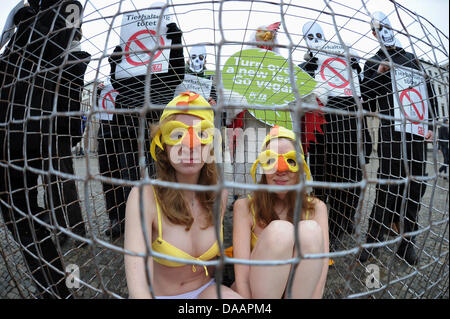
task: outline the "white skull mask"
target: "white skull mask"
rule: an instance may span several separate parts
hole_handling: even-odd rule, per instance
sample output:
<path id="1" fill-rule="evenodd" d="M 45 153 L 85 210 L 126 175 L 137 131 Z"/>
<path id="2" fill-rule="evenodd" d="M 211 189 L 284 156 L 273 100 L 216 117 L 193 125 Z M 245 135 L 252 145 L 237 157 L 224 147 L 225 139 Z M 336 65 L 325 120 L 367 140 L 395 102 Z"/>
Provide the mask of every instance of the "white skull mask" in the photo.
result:
<path id="1" fill-rule="evenodd" d="M 195 46 L 191 48 L 190 53 L 190 70 L 196 73 L 200 73 L 203 72 L 206 59 L 206 48 L 203 46 Z"/>
<path id="2" fill-rule="evenodd" d="M 387 16 L 383 13 L 379 11 L 373 13 L 372 28 L 372 30 L 378 29 L 378 33 L 380 37 L 380 41 L 382 41 L 384 45 L 388 47 L 393 46 L 396 44 L 396 40 L 392 28 L 391 24 Z"/>
<path id="3" fill-rule="evenodd" d="M 323 31 L 321 27 L 318 23 L 310 21 L 303 25 L 302 31 L 308 48 L 313 49 L 317 49 L 321 48 L 325 44 L 325 40 Z"/>

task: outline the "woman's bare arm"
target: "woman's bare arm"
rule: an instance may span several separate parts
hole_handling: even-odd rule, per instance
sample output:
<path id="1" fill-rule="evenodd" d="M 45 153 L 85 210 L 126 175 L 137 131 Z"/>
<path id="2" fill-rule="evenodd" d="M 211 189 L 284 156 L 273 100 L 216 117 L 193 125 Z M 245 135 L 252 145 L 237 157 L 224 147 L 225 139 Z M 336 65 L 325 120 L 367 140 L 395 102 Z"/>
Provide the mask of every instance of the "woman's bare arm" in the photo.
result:
<path id="1" fill-rule="evenodd" d="M 131 191 L 127 200 L 125 226 L 125 235 L 124 248 L 136 253 L 146 253 L 145 240 L 141 220 L 141 214 L 139 205 L 139 187 L 134 187 Z M 125 269 L 128 289 L 130 298 L 151 298 L 151 296 L 146 278 L 145 262 L 143 257 L 132 256 L 127 254 L 125 257 Z M 153 218 L 155 215 L 155 204 L 153 194 L 149 188 L 143 188 L 143 194 L 144 198 L 143 205 L 149 239 L 151 244 Z M 152 257 L 147 260 L 151 276 L 151 281 L 153 281 Z"/>
<path id="2" fill-rule="evenodd" d="M 252 219 L 248 207 L 248 199 L 240 199 L 235 202 L 233 212 L 233 256 L 234 258 L 250 260 L 251 252 L 250 246 L 251 244 L 251 235 Z M 241 264 L 234 264 L 235 274 L 235 279 L 236 291 L 245 298 L 251 298 L 251 294 L 249 278 L 250 266 Z"/>
<path id="3" fill-rule="evenodd" d="M 323 239 L 324 245 L 324 253 L 329 253 L 329 241 L 328 218 L 328 213 L 326 204 L 320 200 L 316 199 L 315 208 L 315 214 L 313 219 L 321 226 L 323 232 L 324 240 Z M 324 291 L 329 265 L 329 258 L 324 258 L 323 264 L 323 268 L 321 276 L 317 286 L 312 296 L 312 298 L 318 299 L 322 298 Z"/>

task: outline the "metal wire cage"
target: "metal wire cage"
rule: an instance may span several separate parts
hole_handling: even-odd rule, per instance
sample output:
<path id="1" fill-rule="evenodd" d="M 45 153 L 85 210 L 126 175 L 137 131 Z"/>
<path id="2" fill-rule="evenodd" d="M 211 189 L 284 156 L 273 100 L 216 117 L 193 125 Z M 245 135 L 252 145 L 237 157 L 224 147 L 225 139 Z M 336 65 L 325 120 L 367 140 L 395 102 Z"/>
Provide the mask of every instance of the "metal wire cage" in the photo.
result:
<path id="1" fill-rule="evenodd" d="M 150 4 L 137 0 L 107 0 L 49 1 L 19 3 L 7 19 L 1 40 L 0 73 L 1 92 L 0 101 L 0 209 L 0 298 L 128 298 L 123 255 L 137 253 L 124 249 L 123 221 L 127 196 L 132 186 L 154 185 L 195 190 L 228 191 L 228 205 L 224 220 L 224 242 L 219 245 L 221 253 L 217 260 L 207 262 L 183 260 L 188 265 L 216 265 L 215 280 L 230 286 L 234 279 L 233 264 L 299 264 L 303 258 L 331 258 L 323 298 L 448 298 L 449 279 L 448 262 L 449 197 L 448 178 L 448 36 L 419 14 L 393 1 L 259 1 L 169 1 Z M 253 182 L 250 171 L 265 136 L 275 123 L 292 129 L 301 143 L 313 177 L 290 188 L 299 195 L 310 191 L 328 205 L 331 250 L 325 254 L 312 254 L 286 260 L 262 261 L 237 260 L 224 254 L 232 242 L 232 201 L 256 190 L 272 189 Z M 155 164 L 149 155 L 149 127 L 157 122 L 165 105 L 178 93 L 193 90 L 214 102 L 215 126 L 221 130 L 222 143 L 215 148 L 219 180 L 216 186 L 183 185 L 156 180 Z M 398 253 L 406 239 L 412 240 L 417 264 Z M 389 81 L 379 76 L 367 80 L 380 62 L 388 67 Z M 205 65 L 202 72 L 190 72 L 194 56 L 204 55 Z M 147 239 L 148 248 L 141 258 L 152 256 L 181 261 L 150 250 L 151 240 Z M 321 26 L 320 46 L 311 45 L 318 37 L 309 21 Z M 296 267 L 292 268 L 286 291 L 289 295 Z M 264 46 L 256 34 L 271 34 Z M 214 207 L 215 220 L 219 220 L 220 205 Z M 220 224 L 215 222 L 216 236 L 220 238 Z M 295 212 L 293 224 L 299 223 L 300 213 Z M 368 252 L 369 260 L 360 260 L 363 252 Z M 428 129 L 435 133 L 425 142 Z M 378 16 L 381 7 L 388 20 Z M 300 195 L 295 207 L 302 207 Z"/>

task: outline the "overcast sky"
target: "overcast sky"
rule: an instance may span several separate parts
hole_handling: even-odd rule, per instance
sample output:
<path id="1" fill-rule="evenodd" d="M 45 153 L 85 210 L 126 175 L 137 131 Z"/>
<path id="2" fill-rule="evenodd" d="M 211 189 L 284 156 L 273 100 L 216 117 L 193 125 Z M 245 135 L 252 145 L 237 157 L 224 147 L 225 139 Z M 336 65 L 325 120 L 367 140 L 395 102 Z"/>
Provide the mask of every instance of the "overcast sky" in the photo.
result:
<path id="1" fill-rule="evenodd" d="M 293 52 L 293 58 L 299 64 L 303 58 L 305 44 L 301 32 L 302 25 L 309 20 L 318 20 L 322 26 L 327 40 L 338 42 L 335 32 L 333 17 L 335 17 L 337 26 L 344 41 L 354 49 L 363 59 L 372 56 L 378 48 L 378 42 L 371 36 L 368 22 L 370 18 L 361 0 L 330 1 L 330 10 L 323 1 L 309 0 L 296 1 L 284 0 L 287 5 L 283 7 L 287 29 L 280 27 L 279 44 L 290 45 L 285 32 L 289 32 L 293 44 L 300 45 Z M 369 13 L 379 10 L 388 14 L 394 29 L 404 31 L 403 24 L 412 38 L 396 35 L 407 51 L 414 51 L 420 58 L 440 63 L 448 62 L 449 0 L 402 0 L 396 1 L 427 19 L 443 33 L 439 34 L 429 23 L 423 21 L 423 29 L 419 23 L 416 16 L 400 9 L 401 24 L 391 2 L 387 0 L 364 0 Z M 120 27 L 122 19 L 117 13 L 146 7 L 156 1 L 134 0 L 124 0 L 119 10 L 119 0 L 79 0 L 85 7 L 82 48 L 94 56 L 85 79 L 89 81 L 97 77 L 103 81 L 109 72 L 107 60 L 102 54 L 109 54 L 120 41 Z M 187 46 L 185 56 L 187 56 L 190 46 L 197 43 L 203 43 L 207 45 L 208 56 L 207 60 L 209 69 L 214 68 L 218 48 L 217 44 L 222 38 L 219 28 L 219 4 L 214 5 L 205 1 L 167 0 L 168 4 L 175 5 L 173 17 L 183 31 L 183 44 Z M 280 21 L 280 5 L 269 4 L 247 1 L 225 1 L 222 8 L 222 29 L 226 40 L 235 42 L 239 44 L 224 43 L 219 65 L 224 65 L 227 57 L 245 47 L 238 42 L 249 40 L 252 32 L 258 27 Z M 17 4 L 18 0 L 0 0 L 4 9 L 0 12 L 0 25 L 3 26 L 10 10 Z M 288 49 L 280 49 L 280 54 L 287 58 L 289 54 Z M 431 47 L 426 36 L 431 37 Z M 109 40 L 106 39 L 111 28 Z M 432 48 L 439 47 L 441 51 Z M 335 15 L 329 14 L 334 11 Z"/>

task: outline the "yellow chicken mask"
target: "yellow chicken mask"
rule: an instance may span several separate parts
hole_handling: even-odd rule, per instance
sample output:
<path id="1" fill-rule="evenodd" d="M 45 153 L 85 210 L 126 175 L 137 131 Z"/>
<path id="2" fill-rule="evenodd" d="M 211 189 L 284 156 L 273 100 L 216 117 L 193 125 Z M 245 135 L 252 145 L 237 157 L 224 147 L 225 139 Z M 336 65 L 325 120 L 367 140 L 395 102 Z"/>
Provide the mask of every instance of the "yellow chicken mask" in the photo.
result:
<path id="1" fill-rule="evenodd" d="M 212 144 L 214 136 L 214 113 L 209 103 L 201 96 L 193 92 L 188 91 L 182 93 L 169 102 L 163 112 L 159 122 L 160 128 L 154 137 L 152 141 L 150 150 L 152 158 L 156 161 L 156 146 L 164 150 L 163 144 L 172 145 L 182 144 L 193 148 L 200 145 Z M 179 121 L 163 121 L 168 117 L 175 114 L 186 114 L 200 117 L 200 121 L 191 126 L 185 124 Z M 207 109 L 193 109 L 189 107 L 207 107 Z M 180 108 L 180 106 L 186 106 L 186 108 Z"/>

